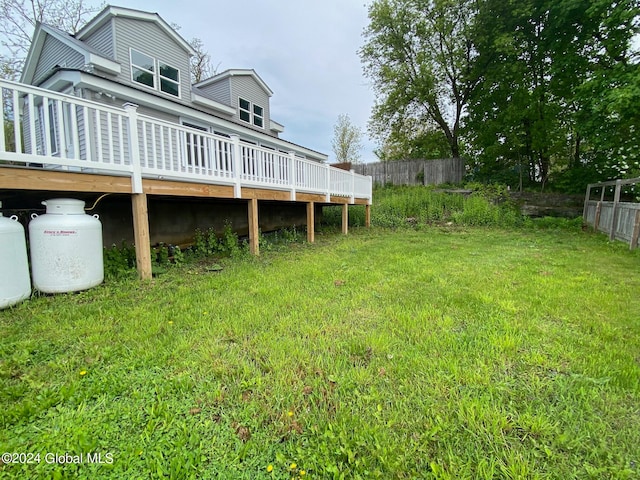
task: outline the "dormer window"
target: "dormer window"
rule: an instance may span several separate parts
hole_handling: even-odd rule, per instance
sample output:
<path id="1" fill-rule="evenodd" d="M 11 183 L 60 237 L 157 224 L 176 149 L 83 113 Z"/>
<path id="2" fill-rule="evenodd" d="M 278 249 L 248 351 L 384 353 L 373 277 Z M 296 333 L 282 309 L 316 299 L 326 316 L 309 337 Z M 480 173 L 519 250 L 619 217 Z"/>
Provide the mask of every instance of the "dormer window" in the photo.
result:
<path id="1" fill-rule="evenodd" d="M 242 98 L 239 98 L 239 116 L 242 121 L 249 123 L 261 128 L 264 128 L 264 109 L 260 106 L 252 103 Z"/>
<path id="2" fill-rule="evenodd" d="M 240 119 L 246 122 L 251 123 L 251 105 L 248 101 L 241 98 L 239 98 L 239 113 Z"/>
<path id="3" fill-rule="evenodd" d="M 180 96 L 180 89 L 179 70 L 164 63 L 150 56 L 131 49 L 131 68 L 133 81 L 162 92 L 178 97 Z"/>
<path id="4" fill-rule="evenodd" d="M 255 125 L 262 128 L 264 124 L 263 119 L 263 108 L 259 106 L 254 104 L 253 107 L 253 121 L 254 125 Z"/>

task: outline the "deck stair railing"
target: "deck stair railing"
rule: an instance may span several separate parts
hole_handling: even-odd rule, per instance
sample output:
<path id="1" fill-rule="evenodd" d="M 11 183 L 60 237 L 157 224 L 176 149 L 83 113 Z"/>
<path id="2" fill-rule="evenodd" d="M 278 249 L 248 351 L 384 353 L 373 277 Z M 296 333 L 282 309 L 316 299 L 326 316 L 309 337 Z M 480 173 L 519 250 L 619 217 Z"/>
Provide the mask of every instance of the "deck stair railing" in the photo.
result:
<path id="1" fill-rule="evenodd" d="M 267 188 L 290 191 L 293 201 L 297 192 L 323 194 L 328 202 L 331 196 L 348 197 L 352 203 L 356 198 L 372 200 L 372 178 L 299 157 L 294 151 L 283 151 L 242 141 L 238 135 L 224 136 L 169 122 L 139 113 L 135 105 L 129 104 L 119 108 L 64 94 L 0 79 L 0 86 L 4 121 L 0 125 L 0 161 L 21 165 L 89 173 L 103 173 L 131 176 L 133 193 L 142 193 L 142 178 L 156 178 L 234 186 L 236 196 L 241 197 L 241 187 Z"/>

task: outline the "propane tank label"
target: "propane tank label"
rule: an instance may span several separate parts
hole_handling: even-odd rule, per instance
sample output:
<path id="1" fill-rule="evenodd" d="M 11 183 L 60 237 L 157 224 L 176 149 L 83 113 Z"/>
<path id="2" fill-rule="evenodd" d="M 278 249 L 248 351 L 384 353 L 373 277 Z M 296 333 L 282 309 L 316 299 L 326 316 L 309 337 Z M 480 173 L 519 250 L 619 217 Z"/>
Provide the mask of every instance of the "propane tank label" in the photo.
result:
<path id="1" fill-rule="evenodd" d="M 77 230 L 44 230 L 43 234 L 45 235 L 58 237 L 59 236 L 77 236 L 78 232 Z"/>

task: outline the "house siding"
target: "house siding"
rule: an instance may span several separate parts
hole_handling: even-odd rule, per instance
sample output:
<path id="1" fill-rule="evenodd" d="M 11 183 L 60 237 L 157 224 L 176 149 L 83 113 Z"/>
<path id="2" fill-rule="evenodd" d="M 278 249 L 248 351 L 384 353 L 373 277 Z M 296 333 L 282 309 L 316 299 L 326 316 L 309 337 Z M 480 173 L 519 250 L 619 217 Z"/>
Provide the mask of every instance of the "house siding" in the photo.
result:
<path id="1" fill-rule="evenodd" d="M 224 81 L 217 82 L 206 86 L 197 88 L 206 96 L 211 99 L 219 102 L 225 105 L 234 106 L 232 102 L 230 86 L 229 79 L 225 79 Z"/>
<path id="2" fill-rule="evenodd" d="M 38 61 L 34 74 L 32 84 L 36 85 L 46 77 L 56 65 L 63 66 L 69 68 L 75 68 L 79 69 L 83 67 L 85 62 L 84 56 L 58 40 L 47 34 L 43 47 L 42 53 Z"/>
<path id="3" fill-rule="evenodd" d="M 115 60 L 125 66 L 117 78 L 119 82 L 139 88 L 146 88 L 132 81 L 131 77 L 130 56 L 130 47 L 149 56 L 180 70 L 180 99 L 168 94 L 164 94 L 158 90 L 155 92 L 182 103 L 189 104 L 191 96 L 191 85 L 189 55 L 169 36 L 157 25 L 151 22 L 143 22 L 125 18 L 115 18 L 116 50 Z"/>
<path id="4" fill-rule="evenodd" d="M 106 57 L 111 59 L 115 59 L 113 35 L 113 26 L 111 22 L 107 22 L 96 30 L 87 38 L 83 38 L 83 42 L 100 52 Z"/>
<path id="5" fill-rule="evenodd" d="M 140 114 L 152 117 L 156 119 L 163 120 L 171 123 L 175 123 L 180 124 L 180 118 L 178 115 L 174 115 L 167 112 L 159 111 L 149 107 L 144 106 L 140 106 L 137 111 Z"/>
<path id="6" fill-rule="evenodd" d="M 240 119 L 238 107 L 238 98 L 242 98 L 250 102 L 263 108 L 264 116 L 264 129 L 251 125 L 251 128 L 262 131 L 270 135 L 274 134 L 269 128 L 270 120 L 269 97 L 256 81 L 250 75 L 243 75 L 241 76 L 234 76 L 230 78 L 231 93 L 231 97 L 233 104 L 237 111 L 233 119 L 245 125 L 250 125 Z"/>

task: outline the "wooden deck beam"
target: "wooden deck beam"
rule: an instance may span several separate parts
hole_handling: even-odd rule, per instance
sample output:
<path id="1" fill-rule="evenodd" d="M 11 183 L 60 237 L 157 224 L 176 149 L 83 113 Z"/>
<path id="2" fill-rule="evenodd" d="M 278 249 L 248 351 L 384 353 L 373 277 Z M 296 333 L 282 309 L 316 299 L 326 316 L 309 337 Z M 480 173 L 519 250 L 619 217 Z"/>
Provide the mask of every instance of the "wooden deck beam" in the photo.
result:
<path id="1" fill-rule="evenodd" d="M 332 204 L 336 204 L 340 205 L 349 204 L 350 200 L 348 197 L 334 196 L 330 196 L 329 202 L 328 203 Z"/>
<path id="2" fill-rule="evenodd" d="M 258 199 L 262 200 L 283 201 L 291 201 L 291 193 L 287 190 L 276 190 L 256 188 L 252 188 L 242 187 L 241 192 L 243 199 Z"/>
<path id="3" fill-rule="evenodd" d="M 3 167 L 0 170 L 0 189 L 21 190 L 60 191 L 91 193 L 131 193 L 132 189 L 131 179 L 129 177 L 97 174 L 93 174 L 57 171 L 29 168 Z"/>
<path id="4" fill-rule="evenodd" d="M 123 176 L 93 173 L 85 173 L 16 166 L 0 166 L 0 189 L 15 190 L 50 191 L 58 191 L 88 193 L 111 193 L 132 194 L 132 189 L 131 177 Z M 165 179 L 157 179 L 143 178 L 142 182 L 144 194 L 153 195 L 199 197 L 229 199 L 234 199 L 234 187 L 230 185 L 220 185 Z M 278 201 L 291 201 L 291 194 L 289 190 L 280 190 L 261 188 L 242 187 L 242 199 L 252 199 Z M 331 196 L 328 203 L 324 194 L 297 192 L 295 201 L 342 205 L 350 203 L 350 197 Z M 361 205 L 367 205 L 370 201 L 365 198 L 354 198 L 354 204 Z"/>
<path id="5" fill-rule="evenodd" d="M 296 195 L 296 201 L 301 202 L 307 202 L 324 203 L 326 200 L 326 195 L 316 194 L 297 192 Z"/>
<path id="6" fill-rule="evenodd" d="M 234 198 L 234 191 L 233 186 L 225 185 L 202 184 L 201 183 L 150 179 L 142 179 L 144 193 L 155 195 L 178 196 L 200 197 L 215 198 L 225 198 L 230 199 Z"/>

